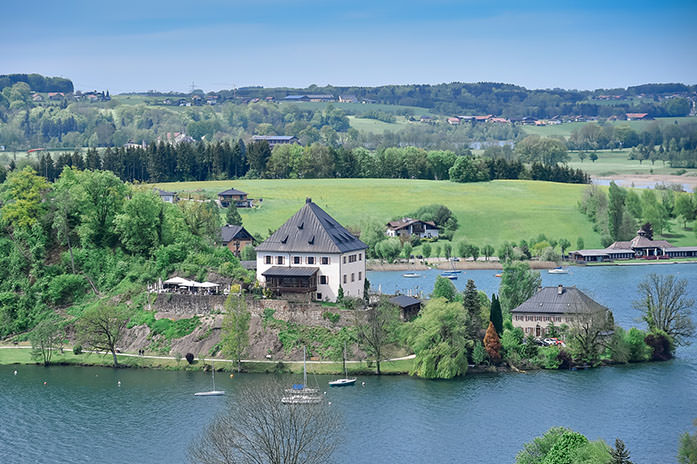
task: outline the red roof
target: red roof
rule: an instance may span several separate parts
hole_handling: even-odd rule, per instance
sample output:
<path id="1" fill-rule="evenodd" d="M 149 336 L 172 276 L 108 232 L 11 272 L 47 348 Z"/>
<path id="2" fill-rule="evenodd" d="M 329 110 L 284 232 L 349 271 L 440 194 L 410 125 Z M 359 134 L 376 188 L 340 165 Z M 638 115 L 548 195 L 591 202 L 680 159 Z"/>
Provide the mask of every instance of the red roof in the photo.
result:
<path id="1" fill-rule="evenodd" d="M 648 116 L 648 113 L 626 113 L 626 117 L 629 119 L 642 119 L 647 116 Z"/>

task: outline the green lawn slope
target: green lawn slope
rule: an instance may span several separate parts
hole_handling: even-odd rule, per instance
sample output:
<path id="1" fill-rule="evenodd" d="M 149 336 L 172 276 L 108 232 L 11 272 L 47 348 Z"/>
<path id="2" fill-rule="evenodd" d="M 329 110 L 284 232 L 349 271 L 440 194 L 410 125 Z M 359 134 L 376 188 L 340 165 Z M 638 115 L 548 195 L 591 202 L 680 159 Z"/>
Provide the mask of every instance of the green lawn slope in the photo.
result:
<path id="1" fill-rule="evenodd" d="M 200 190 L 211 195 L 232 187 L 248 192 L 250 198 L 263 198 L 262 207 L 250 210 L 240 209 L 245 227 L 251 232 L 266 235 L 268 230 L 277 228 L 302 206 L 308 196 L 345 226 L 356 225 L 366 220 L 374 219 L 382 222 L 411 213 L 421 206 L 437 203 L 446 205 L 454 212 L 460 225 L 454 237 L 455 241 L 465 239 L 476 245 L 490 244 L 497 246 L 503 242 L 531 238 L 543 233 L 550 238 L 566 238 L 575 244 L 577 237 L 583 237 L 586 247 L 600 247 L 600 236 L 593 231 L 592 224 L 576 208 L 586 186 L 536 181 L 498 181 L 464 184 L 442 181 L 391 179 L 306 179 L 302 180 L 244 180 L 156 184 L 159 188 L 181 192 Z"/>

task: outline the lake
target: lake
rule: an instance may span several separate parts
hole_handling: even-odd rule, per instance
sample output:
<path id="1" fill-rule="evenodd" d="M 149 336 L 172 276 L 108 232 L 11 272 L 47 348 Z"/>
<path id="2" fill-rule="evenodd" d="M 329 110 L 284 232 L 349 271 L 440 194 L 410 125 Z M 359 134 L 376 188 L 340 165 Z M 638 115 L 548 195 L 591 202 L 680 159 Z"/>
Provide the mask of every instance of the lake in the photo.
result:
<path id="1" fill-rule="evenodd" d="M 525 374 L 477 375 L 449 381 L 428 381 L 404 376 L 359 378 L 367 385 L 326 391 L 346 429 L 335 458 L 336 463 L 382 462 L 387 463 L 510 463 L 524 444 L 556 424 L 569 427 L 593 439 L 601 438 L 612 445 L 616 436 L 625 441 L 635 463 L 674 463 L 680 433 L 693 430 L 692 420 L 697 417 L 697 350 L 695 345 L 678 349 L 678 358 L 669 362 L 602 368 L 584 371 L 542 371 Z M 236 390 L 243 384 L 267 382 L 267 375 L 216 376 L 216 385 L 229 393 L 227 397 L 196 398 L 193 392 L 210 389 L 210 376 L 200 372 L 174 372 L 150 370 L 66 367 L 0 366 L 0 463 L 73 463 L 77 462 L 142 463 L 185 462 L 187 445 L 228 401 L 234 403 Z M 573 268 L 568 276 L 543 273 L 543 285 L 574 285 L 613 310 L 616 322 L 624 327 L 641 326 L 631 305 L 638 282 L 651 272 L 676 275 L 689 280 L 690 295 L 697 296 L 697 264 Z M 417 287 L 428 293 L 439 271 L 426 271 L 421 279 L 403 279 L 400 272 L 368 272 L 373 287 L 388 291 Z M 497 290 L 499 280 L 493 271 L 466 271 L 454 284 L 462 290 L 468 277 L 489 294 Z M 309 376 L 323 386 L 331 378 Z M 289 376 L 289 384 L 298 379 Z"/>

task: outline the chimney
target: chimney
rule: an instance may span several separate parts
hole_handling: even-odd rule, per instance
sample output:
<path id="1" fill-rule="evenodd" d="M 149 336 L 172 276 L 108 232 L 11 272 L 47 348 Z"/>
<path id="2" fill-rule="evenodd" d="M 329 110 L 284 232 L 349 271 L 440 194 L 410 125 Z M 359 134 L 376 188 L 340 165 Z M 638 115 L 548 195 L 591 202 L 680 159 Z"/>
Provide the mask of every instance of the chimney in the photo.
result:
<path id="1" fill-rule="evenodd" d="M 563 285 L 559 284 L 561 285 L 558 285 L 558 295 L 561 295 L 563 292 Z"/>
<path id="2" fill-rule="evenodd" d="M 312 201 L 310 197 L 306 197 L 306 203 L 311 203 L 311 201 Z"/>

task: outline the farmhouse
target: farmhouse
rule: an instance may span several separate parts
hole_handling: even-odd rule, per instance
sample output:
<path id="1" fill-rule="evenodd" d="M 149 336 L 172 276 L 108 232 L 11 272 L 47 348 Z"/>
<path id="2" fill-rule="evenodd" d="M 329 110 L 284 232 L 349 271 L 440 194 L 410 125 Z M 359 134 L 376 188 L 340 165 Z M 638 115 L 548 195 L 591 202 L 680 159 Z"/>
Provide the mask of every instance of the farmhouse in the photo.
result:
<path id="1" fill-rule="evenodd" d="M 217 195 L 222 207 L 227 207 L 233 205 L 236 207 L 242 207 L 246 208 L 252 206 L 252 200 L 247 198 L 247 193 L 242 191 L 232 188 L 221 192 Z"/>
<path id="2" fill-rule="evenodd" d="M 358 99 L 355 95 L 340 95 L 338 99 L 339 102 L 346 103 L 357 103 Z"/>
<path id="3" fill-rule="evenodd" d="M 308 197 L 304 206 L 265 241 L 256 247 L 257 257 L 257 280 L 276 295 L 304 300 L 336 301 L 340 287 L 346 297 L 363 297 L 365 281 L 365 251 L 368 246 L 354 236 Z"/>
<path id="4" fill-rule="evenodd" d="M 227 247 L 235 256 L 239 257 L 242 249 L 249 245 L 253 245 L 253 237 L 243 226 L 227 224 L 221 228 L 221 241 L 222 245 Z"/>
<path id="5" fill-rule="evenodd" d="M 448 117 L 447 119 L 447 123 L 451 125 L 459 125 L 460 123 L 460 119 L 456 117 Z"/>
<path id="6" fill-rule="evenodd" d="M 625 115 L 627 120 L 629 121 L 634 120 L 642 120 L 653 119 L 648 116 L 648 113 L 626 113 Z"/>
<path id="7" fill-rule="evenodd" d="M 293 136 L 270 136 L 254 135 L 252 138 L 253 142 L 266 141 L 268 142 L 270 147 L 280 144 L 285 144 L 298 143 L 297 137 Z"/>
<path id="8" fill-rule="evenodd" d="M 636 237 L 630 241 L 618 241 L 603 249 L 589 249 L 573 251 L 569 254 L 569 258 L 578 262 L 598 262 L 628 259 L 664 259 L 680 257 L 697 257 L 697 247 L 676 247 L 664 240 L 651 240 L 646 236 L 646 232 L 640 228 Z"/>
<path id="9" fill-rule="evenodd" d="M 170 192 L 162 190 L 157 188 L 153 188 L 154 193 L 156 193 L 160 197 L 162 201 L 170 203 L 174 203 L 178 200 L 176 192 Z"/>
<path id="10" fill-rule="evenodd" d="M 438 238 L 438 228 L 433 221 L 423 221 L 406 217 L 396 221 L 391 221 L 387 223 L 386 236 L 395 237 L 407 238 L 416 233 L 421 238 Z"/>
<path id="11" fill-rule="evenodd" d="M 607 315 L 608 309 L 598 303 L 576 288 L 560 286 L 554 287 L 547 287 L 539 289 L 533 296 L 511 311 L 513 327 L 522 329 L 526 336 L 544 337 L 547 333 L 550 325 L 554 324 L 558 327 L 563 324 L 572 325 L 579 322 L 585 317 L 593 316 L 598 314 Z"/>

